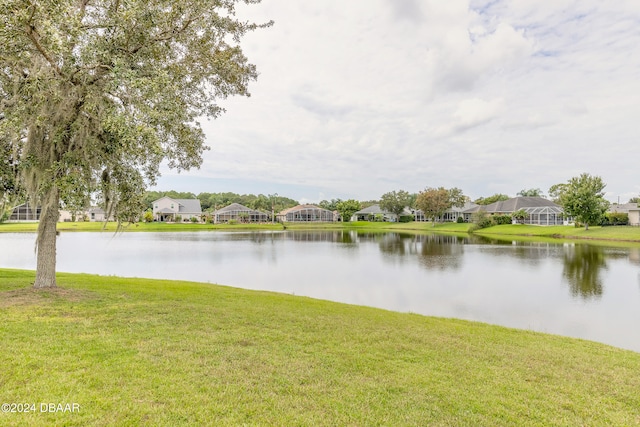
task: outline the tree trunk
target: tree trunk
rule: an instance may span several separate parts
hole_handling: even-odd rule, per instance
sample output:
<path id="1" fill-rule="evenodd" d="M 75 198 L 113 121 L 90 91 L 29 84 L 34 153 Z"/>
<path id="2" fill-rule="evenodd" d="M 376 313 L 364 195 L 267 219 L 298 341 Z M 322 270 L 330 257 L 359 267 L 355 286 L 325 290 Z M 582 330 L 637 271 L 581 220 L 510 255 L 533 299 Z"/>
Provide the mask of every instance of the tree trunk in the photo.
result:
<path id="1" fill-rule="evenodd" d="M 56 230 L 59 213 L 58 202 L 59 204 L 58 191 L 55 189 L 51 189 L 43 201 L 42 210 L 38 227 L 37 246 L 37 258 L 36 277 L 33 287 L 39 289 L 56 287 L 56 246 L 57 230 Z"/>

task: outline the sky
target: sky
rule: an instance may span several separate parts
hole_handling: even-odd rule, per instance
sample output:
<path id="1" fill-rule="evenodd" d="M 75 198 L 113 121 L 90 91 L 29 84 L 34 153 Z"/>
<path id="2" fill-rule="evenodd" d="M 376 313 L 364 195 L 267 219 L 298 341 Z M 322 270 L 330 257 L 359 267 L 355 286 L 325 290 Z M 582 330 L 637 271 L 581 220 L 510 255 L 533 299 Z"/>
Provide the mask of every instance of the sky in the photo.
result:
<path id="1" fill-rule="evenodd" d="M 274 20 L 274 26 L 247 34 L 240 43 L 249 61 L 257 66 L 259 78 L 249 86 L 251 96 L 219 100 L 226 112 L 217 119 L 202 123 L 210 150 L 205 153 L 201 169 L 180 173 L 164 168 L 155 190 L 276 194 L 306 203 L 334 199 L 374 200 L 393 189 L 418 192 L 428 187 L 459 188 L 472 199 L 499 193 L 515 196 L 522 189 L 539 188 L 546 194 L 551 186 L 584 173 L 600 176 L 606 184 L 606 199 L 623 202 L 640 194 L 640 24 L 639 0 L 555 0 L 551 2 L 535 0 L 363 0 L 337 1 L 264 0 L 261 4 L 238 6 L 237 17 L 259 23 Z"/>

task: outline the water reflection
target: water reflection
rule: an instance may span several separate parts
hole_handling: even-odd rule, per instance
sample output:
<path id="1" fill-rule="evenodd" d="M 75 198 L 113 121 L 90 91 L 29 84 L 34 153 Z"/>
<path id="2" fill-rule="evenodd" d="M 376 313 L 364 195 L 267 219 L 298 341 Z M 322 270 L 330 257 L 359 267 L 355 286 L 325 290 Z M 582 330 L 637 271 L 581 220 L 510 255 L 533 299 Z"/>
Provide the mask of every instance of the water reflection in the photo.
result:
<path id="1" fill-rule="evenodd" d="M 596 246 L 582 245 L 565 245 L 563 260 L 563 275 L 569 285 L 571 293 L 574 297 L 580 297 L 586 300 L 593 298 L 597 299 L 601 297 L 603 293 L 603 284 L 600 270 L 607 269 L 607 264 L 604 252 L 602 248 Z"/>
<path id="2" fill-rule="evenodd" d="M 598 246 L 486 239 L 475 236 L 366 232 L 351 230 L 300 231 L 290 230 L 268 232 L 121 233 L 115 236 L 108 233 L 62 233 L 59 240 L 58 271 L 202 281 L 252 289 L 273 291 L 436 316 L 455 317 L 597 340 L 640 351 L 640 291 L 639 286 L 640 248 L 618 249 Z M 0 267 L 35 269 L 34 235 L 0 234 Z"/>

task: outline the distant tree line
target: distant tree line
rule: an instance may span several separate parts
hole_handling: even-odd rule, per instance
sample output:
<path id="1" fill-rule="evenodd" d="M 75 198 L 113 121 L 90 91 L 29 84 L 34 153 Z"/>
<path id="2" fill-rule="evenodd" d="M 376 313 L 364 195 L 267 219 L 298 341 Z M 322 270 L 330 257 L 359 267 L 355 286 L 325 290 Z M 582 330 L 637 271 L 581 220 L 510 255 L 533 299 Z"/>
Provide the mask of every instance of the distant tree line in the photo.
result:
<path id="1" fill-rule="evenodd" d="M 203 211 L 213 211 L 227 206 L 233 203 L 238 203 L 253 209 L 265 212 L 275 211 L 276 213 L 288 208 L 298 205 L 298 201 L 275 194 L 271 195 L 257 194 L 239 194 L 231 192 L 212 193 L 204 192 L 197 194 L 190 192 L 180 192 L 171 190 L 169 191 L 147 191 L 145 197 L 145 202 L 148 208 L 152 208 L 152 202 L 165 196 L 175 199 L 192 199 L 196 198 L 200 201 Z"/>

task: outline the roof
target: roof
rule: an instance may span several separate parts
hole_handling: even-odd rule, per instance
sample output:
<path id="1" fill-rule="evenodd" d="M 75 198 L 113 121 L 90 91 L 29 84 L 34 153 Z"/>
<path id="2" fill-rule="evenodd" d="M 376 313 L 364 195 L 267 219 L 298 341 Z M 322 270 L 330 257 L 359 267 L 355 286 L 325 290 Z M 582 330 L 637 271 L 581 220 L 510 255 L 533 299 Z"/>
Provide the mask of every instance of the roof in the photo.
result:
<path id="1" fill-rule="evenodd" d="M 609 208 L 607 212 L 623 213 L 627 213 L 630 211 L 634 210 L 638 210 L 638 203 L 628 203 L 622 204 L 612 203 Z"/>
<path id="2" fill-rule="evenodd" d="M 452 208 L 447 209 L 447 212 L 463 212 L 468 210 L 480 206 L 477 204 L 469 201 L 465 201 L 464 205 L 462 207 L 454 206 L 450 207 Z"/>
<path id="3" fill-rule="evenodd" d="M 179 212 L 190 213 L 201 213 L 202 211 L 200 201 L 199 199 L 174 199 L 179 205 Z"/>
<path id="4" fill-rule="evenodd" d="M 245 206 L 238 203 L 233 203 L 229 205 L 220 209 L 216 210 L 215 213 L 218 214 L 230 212 L 253 212 L 262 214 L 263 213 Z"/>
<path id="5" fill-rule="evenodd" d="M 333 214 L 333 212 L 329 210 L 319 207 L 315 205 L 307 204 L 303 205 L 300 205 L 286 209 L 277 214 L 278 215 L 286 215 L 289 213 L 303 210 L 308 209 L 313 209 L 327 212 Z"/>
<path id="6" fill-rule="evenodd" d="M 467 213 L 475 212 L 482 210 L 488 213 L 511 213 L 520 210 L 528 210 L 532 208 L 545 208 L 545 207 L 562 209 L 560 206 L 550 200 L 539 197 L 516 197 L 503 201 L 494 202 L 488 205 L 479 205 L 466 210 Z"/>
<path id="7" fill-rule="evenodd" d="M 380 214 L 390 214 L 392 213 L 386 211 L 382 211 L 382 210 L 379 204 L 375 204 L 354 213 L 354 215 L 362 215 L 373 214 L 371 215 Z"/>

